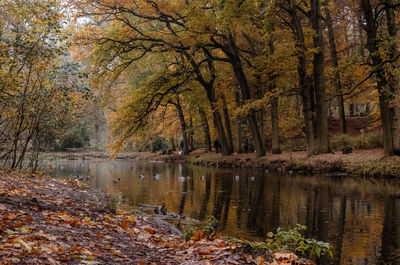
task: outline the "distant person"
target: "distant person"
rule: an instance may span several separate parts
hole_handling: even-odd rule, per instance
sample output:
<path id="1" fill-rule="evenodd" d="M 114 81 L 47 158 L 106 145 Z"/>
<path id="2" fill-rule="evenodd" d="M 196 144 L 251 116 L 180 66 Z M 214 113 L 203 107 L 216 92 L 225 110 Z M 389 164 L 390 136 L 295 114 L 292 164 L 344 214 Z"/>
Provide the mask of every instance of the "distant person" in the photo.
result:
<path id="1" fill-rule="evenodd" d="M 248 153 L 249 147 L 248 139 L 246 138 L 243 142 L 243 147 L 244 153 Z"/>
<path id="2" fill-rule="evenodd" d="M 394 155 L 396 156 L 400 156 L 400 148 L 396 148 L 394 151 Z"/>
<path id="3" fill-rule="evenodd" d="M 179 155 L 183 154 L 184 144 L 183 139 L 180 143 L 180 150 Z"/>
<path id="4" fill-rule="evenodd" d="M 218 152 L 220 151 L 222 146 L 221 145 L 218 139 L 217 138 L 214 142 L 214 146 L 216 153 L 220 153 Z"/>

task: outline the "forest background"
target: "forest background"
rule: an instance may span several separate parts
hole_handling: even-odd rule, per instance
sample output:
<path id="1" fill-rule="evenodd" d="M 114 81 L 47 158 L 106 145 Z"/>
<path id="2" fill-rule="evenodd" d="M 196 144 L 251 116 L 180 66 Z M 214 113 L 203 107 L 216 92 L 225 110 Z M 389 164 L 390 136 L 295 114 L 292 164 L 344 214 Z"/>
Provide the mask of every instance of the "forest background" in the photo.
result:
<path id="1" fill-rule="evenodd" d="M 22 167 L 24 159 L 29 158 L 29 166 L 36 168 L 39 152 L 83 148 L 103 151 L 107 146 L 111 151 L 176 150 L 182 140 L 184 155 L 199 147 L 209 153 L 216 138 L 221 143 L 223 156 L 243 152 L 244 143 L 248 140 L 250 151 L 255 151 L 257 156 L 265 156 L 268 150 L 273 153 L 303 150 L 310 156 L 347 148 L 383 148 L 385 156 L 395 155 L 399 147 L 399 118 L 398 25 L 400 4 L 392 0 L 287 0 L 215 0 L 183 1 L 139 0 L 135 1 L 113 0 L 59 1 L 53 0 L 5 0 L 0 3 L 0 154 L 3 163 L 15 168 Z"/>

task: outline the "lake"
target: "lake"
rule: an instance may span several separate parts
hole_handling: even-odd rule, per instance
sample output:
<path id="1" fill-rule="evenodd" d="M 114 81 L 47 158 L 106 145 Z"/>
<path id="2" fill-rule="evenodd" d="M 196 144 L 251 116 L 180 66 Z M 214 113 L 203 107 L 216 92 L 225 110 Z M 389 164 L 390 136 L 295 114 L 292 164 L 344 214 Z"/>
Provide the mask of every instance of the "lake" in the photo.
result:
<path id="1" fill-rule="evenodd" d="M 391 180 L 377 181 L 349 178 L 336 178 L 320 176 L 291 176 L 287 174 L 278 174 L 261 170 L 225 169 L 202 167 L 185 164 L 150 162 L 131 160 L 119 160 L 113 161 L 97 160 L 58 160 L 46 163 L 46 172 L 53 177 L 69 178 L 78 176 L 91 176 L 87 183 L 94 188 L 125 196 L 125 208 L 135 208 L 141 203 L 156 205 L 165 204 L 168 211 L 176 213 L 200 220 L 204 220 L 211 215 L 215 216 L 219 221 L 218 229 L 225 235 L 257 240 L 263 240 L 269 231 L 274 231 L 279 227 L 286 230 L 292 228 L 297 224 L 305 224 L 308 228 L 305 236 L 332 243 L 335 258 L 328 263 L 335 264 L 400 264 L 400 182 Z M 114 179 L 121 179 L 121 183 L 113 183 Z M 139 178 L 142 173 L 145 178 Z M 154 178 L 158 173 L 159 179 Z"/>

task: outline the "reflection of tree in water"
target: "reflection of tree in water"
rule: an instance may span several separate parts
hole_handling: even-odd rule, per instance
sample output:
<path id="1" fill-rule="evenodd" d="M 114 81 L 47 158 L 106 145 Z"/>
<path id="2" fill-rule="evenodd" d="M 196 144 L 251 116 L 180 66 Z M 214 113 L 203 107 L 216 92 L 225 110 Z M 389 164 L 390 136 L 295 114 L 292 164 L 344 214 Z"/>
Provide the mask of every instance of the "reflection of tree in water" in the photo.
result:
<path id="1" fill-rule="evenodd" d="M 382 237 L 382 241 L 381 256 L 379 259 L 379 264 L 397 264 L 400 260 L 400 250 L 399 252 L 400 242 L 400 197 L 388 197 L 385 199 L 384 210 L 384 217 Z"/>
<path id="2" fill-rule="evenodd" d="M 179 214 L 182 215 L 183 215 L 186 199 L 187 193 L 188 188 L 187 181 L 183 181 L 185 182 L 182 182 L 183 187 L 183 191 L 181 197 L 181 198 L 179 206 Z"/>
<path id="3" fill-rule="evenodd" d="M 216 219 L 222 221 L 220 224 L 221 224 L 220 228 L 224 228 L 226 226 L 229 209 L 231 195 L 232 189 L 233 177 L 232 179 L 231 175 L 225 174 L 221 174 L 220 177 L 213 178 L 215 179 L 215 188 L 217 192 L 217 197 L 215 201 L 214 199 L 214 204 L 213 215 Z M 222 217 L 222 212 L 224 208 L 224 212 Z"/>
<path id="4" fill-rule="evenodd" d="M 271 203 L 272 203 L 271 207 L 271 211 L 269 215 L 268 217 L 267 215 L 267 223 L 269 226 L 265 232 L 274 231 L 280 226 L 280 205 L 281 187 L 281 183 L 280 178 L 276 178 L 278 179 L 272 183 L 270 192 L 272 193 L 272 198 Z"/>
<path id="5" fill-rule="evenodd" d="M 184 210 L 186 199 L 187 194 L 188 190 L 188 181 L 183 181 L 182 183 L 183 187 L 183 191 L 182 193 L 180 202 L 179 207 L 179 215 L 183 215 L 184 211 Z M 182 174 L 184 174 L 183 172 Z"/>
<path id="6" fill-rule="evenodd" d="M 237 228 L 241 228 L 242 224 L 242 219 L 244 209 L 245 210 L 247 210 L 246 203 L 247 205 L 247 200 L 249 195 L 248 190 L 249 190 L 249 186 L 245 185 L 237 185 L 237 189 L 236 190 L 238 198 L 237 206 L 236 211 L 236 216 Z"/>
<path id="7" fill-rule="evenodd" d="M 211 175 L 210 173 L 206 173 L 205 176 L 205 193 L 203 197 L 202 203 L 200 207 L 200 211 L 199 218 L 200 220 L 204 220 L 206 216 L 207 211 L 207 207 L 209 202 L 211 190 Z"/>
<path id="8" fill-rule="evenodd" d="M 340 265 L 342 250 L 343 245 L 343 241 L 345 222 L 346 216 L 347 200 L 347 196 L 341 196 L 340 201 L 339 215 L 338 226 L 337 238 L 336 239 L 333 246 L 333 250 L 335 254 L 334 257 L 334 264 Z"/>
<path id="9" fill-rule="evenodd" d="M 225 228 L 228 221 L 228 217 L 229 213 L 231 199 L 233 179 L 228 177 L 227 186 L 227 190 L 225 194 L 224 207 L 222 222 L 223 228 Z"/>
<path id="10" fill-rule="evenodd" d="M 195 188 L 194 185 L 194 180 L 195 176 L 192 167 L 189 167 L 186 173 L 186 176 L 190 176 L 191 177 L 186 179 L 186 180 L 188 187 L 188 191 L 190 195 L 190 205 L 194 205 L 194 200 L 193 202 L 194 196 L 193 196 Z"/>
<path id="11" fill-rule="evenodd" d="M 249 211 L 248 216 L 247 227 L 251 229 L 257 228 L 255 229 L 259 230 L 261 227 L 261 230 L 262 230 L 262 226 L 257 226 L 257 221 L 259 216 L 263 211 L 264 207 L 263 203 L 264 193 L 266 180 L 265 176 L 257 179 L 257 185 L 253 187 L 258 189 L 250 193 L 250 198 L 249 202 L 250 212 Z M 262 233 L 266 231 L 264 231 L 256 231 Z"/>
<path id="12" fill-rule="evenodd" d="M 329 237 L 328 233 L 331 221 L 333 221 L 332 216 L 332 199 L 331 188 L 327 186 L 322 186 L 321 188 L 317 189 L 317 193 L 315 197 L 317 198 L 315 208 L 318 208 L 313 212 L 317 212 L 316 219 L 315 223 L 317 224 L 316 230 L 317 236 L 315 237 L 322 241 L 327 242 L 329 241 Z M 319 260 L 319 264 L 328 264 L 329 262 L 327 256 L 322 256 Z"/>

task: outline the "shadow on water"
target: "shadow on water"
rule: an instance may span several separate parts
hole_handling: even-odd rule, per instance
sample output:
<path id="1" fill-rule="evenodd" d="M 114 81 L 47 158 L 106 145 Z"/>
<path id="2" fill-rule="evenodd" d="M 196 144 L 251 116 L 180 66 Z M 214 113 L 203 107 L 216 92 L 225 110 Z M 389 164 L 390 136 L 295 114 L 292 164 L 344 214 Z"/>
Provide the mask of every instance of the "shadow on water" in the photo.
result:
<path id="1" fill-rule="evenodd" d="M 269 231 L 275 231 L 278 227 L 289 229 L 298 224 L 305 224 L 308 228 L 306 236 L 329 242 L 333 245 L 334 258 L 330 260 L 320 260 L 319 264 L 399 264 L 400 256 L 400 181 L 386 181 L 358 180 L 350 178 L 332 178 L 317 176 L 300 176 L 272 175 L 260 170 L 221 169 L 175 164 L 142 162 L 129 160 L 109 161 L 62 161 L 52 162 L 52 169 L 47 169 L 47 173 L 54 177 L 73 177 L 90 175 L 89 184 L 94 188 L 104 190 L 111 193 L 121 193 L 125 195 L 127 207 L 136 207 L 140 203 L 159 205 L 164 203 L 169 211 L 196 219 L 203 220 L 213 214 L 219 221 L 219 229 L 226 235 L 262 240 Z M 121 178 L 121 184 L 114 184 L 113 179 Z M 157 174 L 161 175 L 160 179 L 154 178 Z M 142 173 L 145 178 L 139 178 Z"/>

